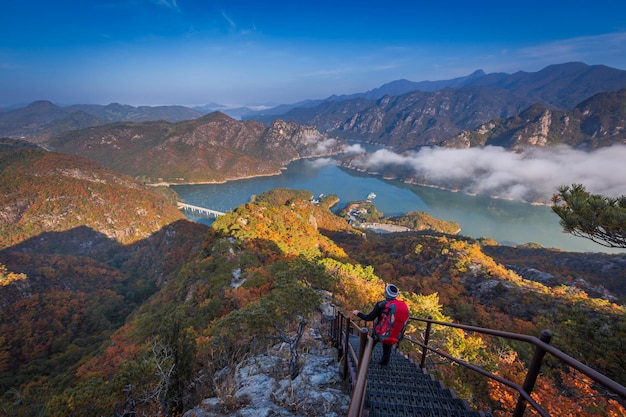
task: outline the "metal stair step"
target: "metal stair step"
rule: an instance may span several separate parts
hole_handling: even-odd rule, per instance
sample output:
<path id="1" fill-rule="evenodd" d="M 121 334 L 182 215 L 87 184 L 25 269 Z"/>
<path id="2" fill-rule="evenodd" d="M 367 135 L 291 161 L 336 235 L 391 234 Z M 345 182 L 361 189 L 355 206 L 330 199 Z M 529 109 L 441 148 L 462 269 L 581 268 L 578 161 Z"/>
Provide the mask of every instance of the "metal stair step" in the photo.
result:
<path id="1" fill-rule="evenodd" d="M 423 373 L 419 368 L 415 367 L 409 370 L 402 372 L 398 372 L 395 368 L 387 366 L 383 367 L 378 365 L 370 365 L 368 372 L 368 376 L 371 376 L 372 379 L 389 379 L 389 375 L 393 375 L 394 379 L 426 381 L 427 380 L 434 380 L 430 374 Z"/>
<path id="2" fill-rule="evenodd" d="M 390 403 L 408 405 L 420 407 L 453 410 L 467 411 L 468 409 L 464 400 L 456 398 L 430 397 L 425 395 L 415 394 L 409 394 L 405 393 L 397 395 L 392 395 L 373 393 L 368 391 L 366 405 L 369 408 L 379 408 L 382 403 Z"/>
<path id="3" fill-rule="evenodd" d="M 471 411 L 466 401 L 455 397 L 453 393 L 431 375 L 423 372 L 419 367 L 394 348 L 392 353 L 390 362 L 384 366 L 378 364 L 382 356 L 382 347 L 378 343 L 374 348 L 368 370 L 365 406 L 368 411 L 368 417 L 401 417 L 405 416 L 418 417 L 476 417 L 482 415 L 478 412 Z M 351 337 L 350 343 L 358 353 L 359 341 L 358 337 Z M 356 367 L 351 357 L 350 361 L 353 367 Z"/>
<path id="4" fill-rule="evenodd" d="M 406 416 L 415 417 L 477 417 L 481 414 L 477 412 L 465 410 L 440 409 L 435 407 L 426 407 L 410 405 L 399 403 L 381 403 L 373 407 L 369 408 L 368 417 L 402 417 Z"/>
<path id="5" fill-rule="evenodd" d="M 384 391 L 396 389 L 413 391 L 413 392 L 422 388 L 427 388 L 435 390 L 438 389 L 443 390 L 444 388 L 439 381 L 430 380 L 404 379 L 396 379 L 394 375 L 392 378 L 393 382 L 388 375 L 385 379 L 376 379 L 368 378 L 368 387 L 371 389 Z M 393 384 L 393 389 L 388 387 Z"/>
<path id="6" fill-rule="evenodd" d="M 368 386 L 367 395 L 376 396 L 388 396 L 397 394 L 402 395 L 406 395 L 404 394 L 422 396 L 432 398 L 453 399 L 455 397 L 451 391 L 447 389 L 442 389 L 439 387 L 433 387 L 424 385 L 426 386 L 419 387 L 417 390 L 413 387 L 401 387 L 393 388 L 381 386 Z"/>

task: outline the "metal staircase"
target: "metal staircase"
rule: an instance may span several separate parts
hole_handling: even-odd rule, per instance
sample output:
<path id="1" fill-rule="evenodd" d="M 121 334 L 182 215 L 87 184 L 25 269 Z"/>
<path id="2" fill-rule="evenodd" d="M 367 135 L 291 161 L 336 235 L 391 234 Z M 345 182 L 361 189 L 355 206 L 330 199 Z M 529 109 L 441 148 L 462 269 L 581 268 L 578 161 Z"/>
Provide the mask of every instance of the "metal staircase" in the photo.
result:
<path id="1" fill-rule="evenodd" d="M 339 310 L 332 319 L 331 334 L 333 342 L 337 348 L 341 374 L 345 379 L 351 377 L 352 395 L 347 417 L 385 417 L 389 416 L 438 417 L 492 417 L 488 411 L 472 411 L 467 401 L 457 398 L 452 390 L 447 389 L 432 376 L 422 370 L 428 353 L 437 355 L 517 392 L 517 402 L 511 417 L 523 417 L 527 408 L 532 408 L 534 413 L 543 417 L 551 416 L 531 395 L 546 353 L 562 365 L 585 375 L 606 391 L 606 395 L 599 396 L 600 404 L 614 397 L 621 401 L 626 401 L 626 387 L 589 367 L 550 345 L 551 333 L 544 330 L 538 337 L 448 322 L 437 321 L 430 318 L 409 317 L 413 322 L 426 324 L 426 328 L 420 335 L 421 341 L 405 335 L 404 340 L 422 348 L 420 366 L 398 351 L 393 349 L 389 364 L 384 366 L 379 365 L 382 354 L 382 345 L 374 346 L 367 327 L 361 327 Z M 452 328 L 524 343 L 534 347 L 534 353 L 529 362 L 523 384 L 511 381 L 433 347 L 429 343 L 432 326 Z"/>
<path id="2" fill-rule="evenodd" d="M 367 377 L 367 387 L 364 406 L 368 417 L 400 417 L 404 416 L 419 417 L 486 417 L 485 413 L 471 410 L 466 400 L 457 398 L 454 393 L 431 375 L 423 372 L 419 367 L 397 350 L 393 348 L 390 362 L 385 366 L 378 364 L 382 354 L 382 346 L 378 343 L 373 350 Z M 359 338 L 351 335 L 350 342 L 355 352 L 359 351 Z M 356 373 L 356 365 L 351 357 L 349 365 L 352 371 Z"/>

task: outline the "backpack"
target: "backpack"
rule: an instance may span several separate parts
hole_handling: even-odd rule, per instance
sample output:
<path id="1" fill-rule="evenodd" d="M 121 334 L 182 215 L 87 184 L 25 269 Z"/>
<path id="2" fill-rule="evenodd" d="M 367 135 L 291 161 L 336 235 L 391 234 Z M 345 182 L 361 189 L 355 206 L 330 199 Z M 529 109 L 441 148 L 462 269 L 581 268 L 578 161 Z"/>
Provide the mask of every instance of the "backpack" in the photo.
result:
<path id="1" fill-rule="evenodd" d="M 402 338 L 409 315 L 407 304 L 402 301 L 394 299 L 386 302 L 384 309 L 374 327 L 374 338 L 383 343 L 392 345 L 398 343 Z"/>

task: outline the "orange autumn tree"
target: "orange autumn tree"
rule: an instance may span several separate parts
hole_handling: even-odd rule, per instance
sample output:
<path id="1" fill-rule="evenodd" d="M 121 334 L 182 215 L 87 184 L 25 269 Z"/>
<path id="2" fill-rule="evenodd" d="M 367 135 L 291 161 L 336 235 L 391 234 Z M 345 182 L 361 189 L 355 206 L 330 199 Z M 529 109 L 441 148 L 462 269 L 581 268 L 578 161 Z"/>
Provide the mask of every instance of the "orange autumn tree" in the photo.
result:
<path id="1" fill-rule="evenodd" d="M 547 370 L 537 380 L 531 396 L 540 405 L 552 416 L 567 417 L 595 417 L 599 416 L 614 417 L 620 417 L 626 415 L 626 409 L 617 401 L 605 393 L 601 387 L 596 387 L 591 379 L 571 368 Z M 494 380 L 488 379 L 490 405 L 486 406 L 491 409 L 494 417 L 509 417 L 516 407 L 519 395 L 516 391 Z M 498 370 L 494 373 L 522 386 L 527 370 L 515 351 L 509 351 L 503 353 L 498 359 Z M 533 408 L 527 405 L 527 415 L 539 415 Z"/>

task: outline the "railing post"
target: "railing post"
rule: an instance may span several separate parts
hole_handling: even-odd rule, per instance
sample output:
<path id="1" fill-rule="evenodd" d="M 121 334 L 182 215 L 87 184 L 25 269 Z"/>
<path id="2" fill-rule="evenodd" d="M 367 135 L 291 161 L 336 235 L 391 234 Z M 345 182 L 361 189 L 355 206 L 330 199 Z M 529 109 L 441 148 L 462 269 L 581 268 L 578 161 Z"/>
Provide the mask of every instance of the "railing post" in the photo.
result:
<path id="1" fill-rule="evenodd" d="M 424 345 L 420 363 L 420 368 L 424 369 L 427 353 L 427 349 L 429 341 L 432 323 L 431 322 L 427 322 L 427 324 L 424 339 Z M 432 320 L 432 316 L 428 316 L 428 320 Z"/>
<path id="2" fill-rule="evenodd" d="M 349 346 L 350 328 L 351 326 L 350 321 L 348 317 L 345 317 L 345 336 L 343 354 L 344 361 L 343 366 L 343 375 L 344 379 L 347 377 L 348 373 L 348 363 L 349 357 L 348 359 Z"/>
<path id="3" fill-rule="evenodd" d="M 337 327 L 337 332 L 335 338 L 335 342 L 337 347 L 338 353 L 338 361 L 340 361 L 343 356 L 344 352 L 342 344 L 343 326 L 344 321 L 344 317 L 345 317 L 342 312 L 339 312 L 338 316 Z"/>
<path id="4" fill-rule="evenodd" d="M 530 395 L 534 387 L 544 357 L 546 352 L 541 346 L 536 346 L 535 352 L 531 361 L 529 367 L 525 380 L 522 387 L 524 391 Z M 520 395 L 512 417 L 522 417 L 526 408 L 526 400 Z M 543 330 L 539 339 L 543 342 L 549 344 L 552 336 L 548 330 Z"/>

